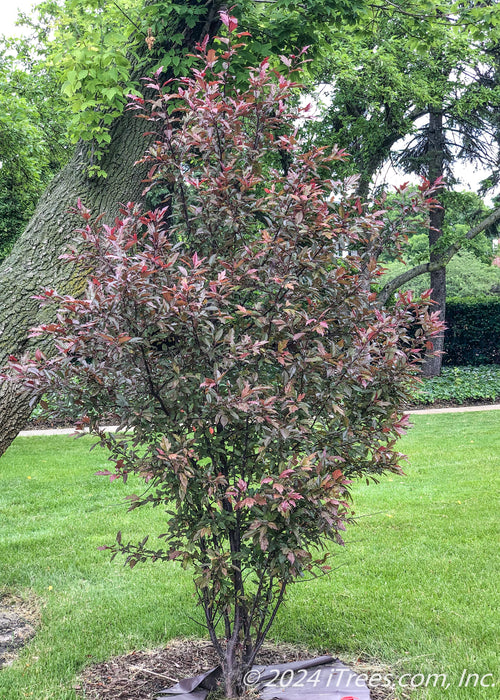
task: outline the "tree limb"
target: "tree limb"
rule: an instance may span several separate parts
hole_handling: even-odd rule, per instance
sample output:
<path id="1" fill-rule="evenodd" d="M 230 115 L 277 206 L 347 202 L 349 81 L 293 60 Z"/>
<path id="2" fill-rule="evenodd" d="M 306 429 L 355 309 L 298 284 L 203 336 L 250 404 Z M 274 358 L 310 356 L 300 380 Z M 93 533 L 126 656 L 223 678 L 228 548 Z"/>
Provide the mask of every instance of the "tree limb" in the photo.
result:
<path id="1" fill-rule="evenodd" d="M 423 274 L 428 273 L 446 266 L 452 258 L 462 247 L 465 241 L 472 239 L 484 230 L 495 223 L 500 220 L 500 207 L 493 211 L 490 215 L 469 230 L 465 236 L 448 247 L 436 260 L 418 265 L 402 273 L 391 280 L 382 288 L 377 297 L 378 301 L 385 304 L 390 296 L 400 287 L 411 280 Z"/>

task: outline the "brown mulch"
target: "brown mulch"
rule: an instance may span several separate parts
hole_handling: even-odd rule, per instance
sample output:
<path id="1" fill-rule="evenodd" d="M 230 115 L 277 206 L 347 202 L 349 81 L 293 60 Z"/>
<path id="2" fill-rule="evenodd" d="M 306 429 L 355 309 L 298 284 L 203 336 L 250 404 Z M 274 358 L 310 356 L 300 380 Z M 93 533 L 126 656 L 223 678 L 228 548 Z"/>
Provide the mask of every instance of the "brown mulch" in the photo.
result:
<path id="1" fill-rule="evenodd" d="M 72 428 L 74 427 L 74 422 L 65 420 L 59 420 L 55 421 L 43 419 L 32 419 L 27 422 L 24 429 L 29 430 L 45 429 Z"/>
<path id="2" fill-rule="evenodd" d="M 166 647 L 147 651 L 135 651 L 86 668 L 75 687 L 79 697 L 88 700 L 153 700 L 158 692 L 173 685 L 182 679 L 197 675 L 218 665 L 218 659 L 209 641 L 189 639 L 172 640 Z M 321 654 L 293 645 L 267 643 L 263 648 L 257 659 L 257 663 L 264 665 L 271 665 L 313 658 Z M 389 667 L 370 660 L 357 659 L 345 662 L 358 674 L 379 674 L 383 676 L 391 672 Z M 381 685 L 370 689 L 372 700 L 404 700 L 411 696 L 402 694 L 399 688 L 397 693 Z"/>
<path id="3" fill-rule="evenodd" d="M 28 421 L 24 429 L 34 430 L 41 429 L 74 428 L 75 422 L 69 419 L 58 419 L 36 418 Z M 101 425 L 118 425 L 120 421 L 119 417 L 114 414 L 110 414 L 101 421 Z"/>
<path id="4" fill-rule="evenodd" d="M 21 649 L 35 634 L 40 618 L 40 610 L 37 599 L 33 597 L 26 599 L 14 594 L 6 592 L 0 592 L 0 669 L 5 666 L 11 665 Z"/>

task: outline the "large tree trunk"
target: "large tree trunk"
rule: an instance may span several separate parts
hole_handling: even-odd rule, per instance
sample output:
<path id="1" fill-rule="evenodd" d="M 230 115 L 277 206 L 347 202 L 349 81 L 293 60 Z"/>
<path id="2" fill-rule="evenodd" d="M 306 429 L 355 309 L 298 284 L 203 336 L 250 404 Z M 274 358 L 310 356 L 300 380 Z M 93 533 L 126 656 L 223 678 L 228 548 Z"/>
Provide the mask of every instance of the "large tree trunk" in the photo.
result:
<path id="1" fill-rule="evenodd" d="M 89 179 L 86 173 L 88 163 L 85 159 L 83 146 L 78 146 L 70 162 L 52 182 L 42 197 L 30 222 L 9 256 L 0 267 L 0 369 L 10 355 L 21 356 L 30 346 L 28 335 L 30 329 L 46 319 L 37 301 L 31 298 L 43 288 L 56 288 L 59 292 L 77 295 L 83 291 L 85 281 L 81 273 L 58 258 L 74 236 L 74 228 L 81 225 L 81 220 L 68 213 L 76 205 L 78 198 L 94 213 L 106 212 L 106 219 L 112 221 L 118 212 L 118 204 L 130 201 L 140 201 L 143 187 L 144 168 L 133 165 L 144 153 L 147 146 L 144 120 L 135 118 L 134 112 L 124 112 L 113 124 L 109 149 L 102 162 L 102 168 L 109 174 L 106 179 Z M 20 392 L 7 382 L 1 382 L 0 387 L 0 456 L 4 452 L 28 420 L 31 411 L 29 395 Z M 185 50 L 191 50 L 196 42 L 207 33 L 212 34 L 219 25 L 217 9 L 220 2 L 205 3 L 206 14 L 193 29 L 184 27 Z"/>
<path id="2" fill-rule="evenodd" d="M 107 218 L 112 220 L 118 212 L 119 202 L 136 201 L 141 199 L 143 170 L 133 165 L 145 151 L 144 122 L 126 112 L 114 124 L 111 146 L 102 167 L 108 174 L 108 179 L 90 180 L 86 174 L 87 163 L 82 156 L 82 148 L 78 148 L 70 162 L 54 180 L 43 195 L 29 224 L 10 255 L 0 268 L 0 366 L 3 366 L 9 355 L 22 355 L 29 347 L 28 331 L 43 319 L 38 302 L 31 297 L 45 287 L 53 287 L 63 293 L 77 295 L 83 290 L 84 280 L 73 267 L 59 260 L 59 256 L 72 238 L 74 229 L 83 223 L 67 211 L 77 204 L 78 198 L 95 213 L 106 212 Z M 29 396 L 20 393 L 9 383 L 3 382 L 0 386 L 0 454 L 2 454 L 23 426 L 30 415 Z"/>
<path id="3" fill-rule="evenodd" d="M 443 176 L 445 153 L 445 138 L 442 112 L 431 107 L 429 111 L 429 144 L 428 148 L 429 168 L 429 179 L 432 183 L 439 177 Z M 436 304 L 433 310 L 439 310 L 441 319 L 445 320 L 446 306 L 446 267 L 444 266 L 430 273 L 432 293 L 432 298 Z M 439 253 L 436 249 L 436 245 L 441 237 L 444 214 L 444 208 L 431 211 L 429 223 L 429 246 L 431 263 L 439 259 Z M 441 354 L 427 355 L 422 370 L 425 377 L 439 376 L 441 372 L 442 356 L 444 349 L 444 331 L 433 340 L 434 350 Z"/>

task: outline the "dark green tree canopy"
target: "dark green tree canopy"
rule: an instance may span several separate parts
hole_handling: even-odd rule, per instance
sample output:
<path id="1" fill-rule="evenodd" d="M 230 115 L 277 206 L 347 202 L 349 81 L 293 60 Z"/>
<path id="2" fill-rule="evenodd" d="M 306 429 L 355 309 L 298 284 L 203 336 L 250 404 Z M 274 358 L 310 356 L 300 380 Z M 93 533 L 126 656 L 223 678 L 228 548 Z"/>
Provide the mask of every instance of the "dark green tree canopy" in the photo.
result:
<path id="1" fill-rule="evenodd" d="M 38 61 L 26 40 L 21 40 L 14 43 L 3 38 L 0 43 L 0 263 L 8 253 L 32 214 L 39 197 L 55 173 L 59 171 L 69 157 L 69 143 L 65 136 L 68 111 L 59 94 L 53 72 L 46 68 L 38 70 Z"/>

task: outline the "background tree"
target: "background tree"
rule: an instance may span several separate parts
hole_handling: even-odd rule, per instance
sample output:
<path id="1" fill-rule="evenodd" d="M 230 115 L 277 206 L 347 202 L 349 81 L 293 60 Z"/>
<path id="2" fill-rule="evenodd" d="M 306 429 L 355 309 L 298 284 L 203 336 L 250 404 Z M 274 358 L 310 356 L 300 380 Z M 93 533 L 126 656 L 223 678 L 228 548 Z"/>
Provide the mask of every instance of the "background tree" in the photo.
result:
<path id="1" fill-rule="evenodd" d="M 100 211 L 106 211 L 110 222 L 118 212 L 116 202 L 141 199 L 143 170 L 133 167 L 144 151 L 143 124 L 129 113 L 124 113 L 109 126 L 110 144 L 100 161 L 100 168 L 107 174 L 107 178 L 89 177 L 89 170 L 93 162 L 89 160 L 86 142 L 79 143 L 69 163 L 53 180 L 39 202 L 33 217 L 8 258 L 0 268 L 0 361 L 2 365 L 13 350 L 22 353 L 29 345 L 27 332 L 38 312 L 33 298 L 44 284 L 58 283 L 59 289 L 76 294 L 82 287 L 82 279 L 78 272 L 60 264 L 58 257 L 71 240 L 76 220 L 67 213 L 79 197 Z M 30 412 L 29 397 L 14 391 L 12 387 L 2 384 L 0 388 L 0 453 L 4 451 L 28 418 Z M 184 38 L 184 44 L 178 51 L 188 51 L 206 30 L 212 31 L 218 24 L 216 17 L 217 2 L 208 5 L 194 1 L 190 3 L 193 13 L 188 21 L 174 17 Z M 136 41 L 139 52 L 147 55 L 147 48 L 142 35 Z M 98 131 L 102 134 L 103 125 L 97 124 Z M 204 14 L 200 20 L 200 6 Z"/>
<path id="2" fill-rule="evenodd" d="M 494 203 L 493 207 L 488 207 L 480 196 L 470 191 L 448 190 L 440 193 L 440 199 L 444 206 L 445 211 L 442 233 L 443 248 L 464 236 L 471 228 L 485 219 L 498 207 Z M 423 213 L 415 223 L 414 232 L 410 234 L 408 244 L 404 253 L 405 262 L 412 266 L 424 262 L 428 257 L 428 220 Z M 485 265 L 490 265 L 494 256 L 492 240 L 498 237 L 500 225 L 497 221 L 470 241 L 464 241 L 462 251 L 467 250 Z M 388 252 L 381 255 L 384 262 L 393 262 L 397 259 Z M 393 193 L 387 193 L 387 201 L 389 205 L 398 199 L 398 195 Z M 416 186 L 410 186 L 410 190 L 416 191 Z"/>
<path id="3" fill-rule="evenodd" d="M 138 475 L 149 485 L 141 495 L 130 495 L 131 509 L 148 505 L 166 508 L 164 547 L 125 543 L 120 533 L 111 551 L 124 553 L 131 567 L 144 560 L 178 561 L 194 569 L 194 581 L 210 638 L 221 660 L 226 698 L 242 697 L 246 690 L 244 682 L 291 582 L 326 570 L 323 548 L 331 542 L 343 543 L 341 535 L 350 517 L 349 490 L 352 479 L 401 471 L 395 444 L 406 422 L 400 403 L 408 397 L 427 339 L 440 329 L 426 297 L 413 302 L 411 294 L 401 295 L 392 308 L 381 308 L 374 294 L 366 291 L 381 273 L 375 257 L 382 247 L 398 247 L 407 210 L 386 227 L 378 201 L 364 213 L 357 198 L 348 198 L 333 169 L 345 153 L 316 148 L 302 154 L 294 125 L 302 113 L 289 108 L 298 62 L 281 58 L 290 75 L 277 74 L 266 59 L 250 71 L 246 90 L 233 64 L 240 37 L 236 18 L 220 12 L 230 35 L 220 38 L 221 52 L 208 47 L 208 35 L 199 47 L 201 66 L 173 92 L 170 83 L 148 83 L 152 99 L 135 98 L 133 104 L 151 123 L 155 138 L 146 155 L 150 187 L 170 183 L 167 207 L 143 214 L 135 204 L 128 204 L 113 227 L 104 226 L 79 204 L 84 224 L 82 253 L 75 247 L 64 259 L 93 272 L 82 300 L 47 289 L 39 298 L 58 309 L 56 319 L 39 327 L 32 334 L 52 337 L 57 353 L 47 360 L 40 350 L 24 366 L 11 357 L 11 366 L 35 392 L 50 389 L 65 415 L 70 408 L 81 425 L 88 424 L 111 454 L 114 470 L 102 472 L 112 479 Z M 118 412 L 124 433 L 108 436 L 98 425 L 108 409 Z M 411 209 L 417 212 L 435 204 L 423 194 L 411 197 Z M 283 151 L 291 156 L 286 173 L 275 167 Z M 339 240 L 354 244 L 357 252 L 342 256 Z"/>
<path id="4" fill-rule="evenodd" d="M 471 297 L 496 296 L 500 291 L 500 269 L 493 265 L 483 263 L 473 252 L 466 250 L 461 250 L 450 260 L 447 266 L 447 297 Z M 430 278 L 428 274 L 422 274 L 399 288 L 404 290 L 411 289 L 418 295 L 430 288 Z M 387 271 L 382 279 L 390 280 L 402 274 L 408 269 L 408 265 L 401 262 L 394 262 L 387 265 Z M 422 246 L 425 255 L 427 248 L 427 240 L 424 240 Z"/>
<path id="5" fill-rule="evenodd" d="M 39 34 L 49 45 L 49 60 L 56 69 L 71 111 L 82 118 L 72 121 L 72 138 L 80 140 L 66 169 L 53 180 L 11 256 L 0 268 L 0 365 L 12 351 L 18 354 L 28 347 L 27 329 L 38 312 L 31 299 L 41 286 L 57 282 L 59 287 L 73 293 L 82 286 L 78 274 L 58 264 L 58 256 L 71 237 L 74 223 L 66 213 L 79 195 L 92 209 L 107 210 L 108 221 L 112 221 L 117 212 L 115 203 L 130 198 L 140 200 L 142 172 L 128 167 L 140 157 L 142 146 L 141 124 L 122 111 L 123 94 L 137 83 L 137 78 L 162 64 L 168 73 L 180 75 L 189 67 L 189 52 L 200 37 L 218 26 L 218 0 L 206 3 L 194 0 L 182 4 L 149 0 L 129 0 L 119 3 L 109 0 L 62 1 L 41 3 L 42 28 Z M 253 35 L 252 50 L 259 58 L 285 49 L 312 43 L 315 57 L 349 41 L 349 25 L 358 21 L 358 35 L 371 34 L 379 17 L 402 17 L 412 21 L 411 32 L 417 31 L 422 52 L 427 28 L 430 34 L 440 3 L 419 2 L 370 3 L 341 0 L 317 0 L 305 7 L 303 3 L 280 0 L 270 4 L 251 0 L 240 0 L 234 11 Z M 0 453 L 4 451 L 29 416 L 29 405 L 5 386 L 0 386 Z M 496 8 L 470 2 L 466 7 L 455 8 L 464 22 L 481 32 L 481 27 L 492 26 L 497 17 Z M 245 56 L 246 66 L 252 61 Z"/>
<path id="6" fill-rule="evenodd" d="M 79 141 L 70 162 L 52 182 L 42 197 L 33 216 L 9 257 L 0 268 L 0 366 L 11 353 L 22 354 L 30 344 L 26 333 L 36 318 L 42 319 L 32 298 L 42 286 L 57 286 L 59 290 L 74 294 L 82 288 L 82 279 L 78 272 L 60 264 L 58 257 L 72 238 L 75 219 L 66 214 L 79 196 L 93 210 L 106 212 L 107 220 L 112 222 L 118 212 L 116 203 L 131 200 L 141 201 L 143 170 L 132 166 L 143 154 L 143 124 L 129 113 L 121 113 L 109 124 L 94 122 L 90 138 L 102 137 L 103 144 L 97 171 L 90 178 L 88 169 L 96 164 L 89 160 L 88 142 Z M 132 83 L 162 62 L 167 73 L 180 75 L 185 72 L 187 56 L 203 35 L 216 33 L 219 22 L 218 11 L 221 1 L 190 0 L 185 3 L 155 2 L 141 2 L 136 13 L 128 12 L 118 38 L 107 37 L 108 52 L 117 42 L 123 47 L 123 32 L 131 38 L 126 42 L 131 69 L 128 80 Z M 301 3 L 278 0 L 272 7 L 248 0 L 236 4 L 235 11 L 245 27 L 253 32 L 256 38 L 256 50 L 264 54 L 270 41 L 273 47 L 285 39 L 280 52 L 291 42 L 311 43 L 320 28 L 355 18 L 364 5 L 344 0 L 319 0 L 304 8 Z M 30 412 L 29 397 L 12 393 L 12 388 L 1 384 L 0 389 L 0 454 L 5 450 L 26 422 Z M 93 76 L 82 73 L 75 84 L 67 73 L 72 87 L 72 100 L 80 100 Z M 113 3 L 73 2 L 67 7 L 92 7 L 95 12 L 106 12 Z M 88 110 L 106 114 L 106 104 L 88 106 Z M 79 45 L 75 45 L 74 59 L 78 60 Z M 117 96 L 115 92 L 110 109 L 114 109 Z M 57 8 L 49 8 L 57 21 Z M 102 89 L 101 94 L 107 99 L 107 93 Z M 304 31 L 310 37 L 306 42 Z M 89 127 L 83 119 L 84 129 Z"/>
<path id="7" fill-rule="evenodd" d="M 500 269 L 492 265 L 493 254 L 492 239 L 498 236 L 498 222 L 469 240 L 465 240 L 460 250 L 447 264 L 447 297 L 496 295 L 500 289 Z M 440 200 L 446 204 L 442 230 L 441 251 L 445 250 L 456 241 L 464 238 L 469 230 L 489 216 L 495 209 L 487 207 L 479 196 L 471 192 L 462 192 L 449 190 L 440 193 Z M 382 278 L 381 286 L 416 266 L 425 264 L 428 259 L 428 218 L 423 214 L 419 221 L 415 221 L 414 232 L 410 235 L 401 260 L 385 252 L 381 257 L 388 269 Z M 421 274 L 400 287 L 404 289 L 413 289 L 418 295 L 431 287 L 429 274 Z M 395 195 L 388 195 L 388 202 L 392 201 Z"/>
<path id="8" fill-rule="evenodd" d="M 458 8 L 452 3 L 439 3 L 423 22 L 416 22 L 412 12 L 375 13 L 370 24 L 366 23 L 361 31 L 347 32 L 348 41 L 334 49 L 328 69 L 320 79 L 333 81 L 331 103 L 326 110 L 326 116 L 314 130 L 314 136 L 322 142 L 342 142 L 353 155 L 352 168 L 360 171 L 359 193 L 365 195 L 374 177 L 388 159 L 408 173 L 416 173 L 433 181 L 440 177 L 450 185 L 454 184 L 454 165 L 463 160 L 489 168 L 493 174 L 498 164 L 499 153 L 494 144 L 500 94 L 494 77 L 496 66 L 490 47 L 494 44 L 500 22 L 498 7 L 484 8 L 484 3 L 471 3 Z M 426 272 L 430 273 L 434 299 L 444 319 L 446 296 L 446 258 L 442 252 L 452 250 L 442 237 L 446 203 L 443 197 L 443 208 L 431 212 L 428 224 L 428 268 L 414 268 L 413 276 Z M 424 366 L 428 375 L 439 374 L 441 359 L 437 354 Z M 466 240 L 468 235 L 458 231 L 454 243 Z M 438 349 L 442 351 L 444 338 L 437 338 Z M 500 215 L 499 211 L 486 224 L 491 225 Z M 405 136 L 406 144 L 398 149 L 398 144 Z M 408 273 L 399 281 L 408 282 Z M 479 226 L 474 235 L 484 230 Z M 397 282 L 391 280 L 391 290 Z"/>
<path id="9" fill-rule="evenodd" d="M 5 258 L 31 216 L 41 194 L 52 178 L 61 168 L 69 157 L 66 131 L 67 109 L 59 97 L 54 74 L 41 61 L 27 40 L 11 41 L 4 39 L 0 42 L 0 128 L 1 132 L 0 151 L 0 262 Z"/>

